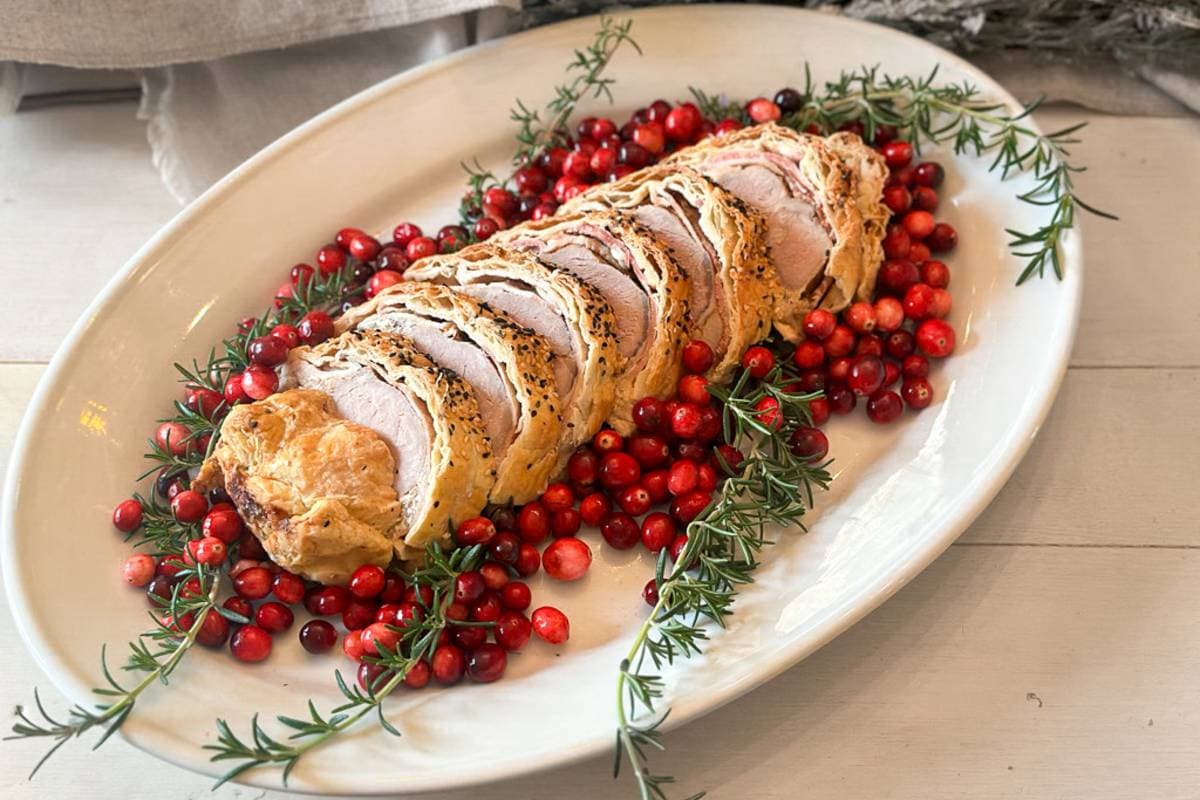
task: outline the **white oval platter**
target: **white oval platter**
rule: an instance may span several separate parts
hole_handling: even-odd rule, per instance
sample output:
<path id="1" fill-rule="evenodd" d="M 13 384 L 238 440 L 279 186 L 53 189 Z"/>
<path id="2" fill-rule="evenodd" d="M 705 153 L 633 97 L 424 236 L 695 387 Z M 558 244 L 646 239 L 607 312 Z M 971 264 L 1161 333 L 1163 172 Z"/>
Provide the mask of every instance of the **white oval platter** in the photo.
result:
<path id="1" fill-rule="evenodd" d="M 292 263 L 306 259 L 343 224 L 385 231 L 402 218 L 434 225 L 451 218 L 464 184 L 459 161 L 474 156 L 499 168 L 511 151 L 510 101 L 545 102 L 573 49 L 589 42 L 598 21 L 584 19 L 531 31 L 399 75 L 340 104 L 263 150 L 189 206 L 132 258 L 83 315 L 46 372 L 18 437 L 3 506 L 3 576 L 23 638 L 56 686 L 74 701 L 90 702 L 102 643 L 115 655 L 148 623 L 144 598 L 120 585 L 117 568 L 128 550 L 107 521 L 112 507 L 142 470 L 145 436 L 179 390 L 171 363 L 201 357 L 245 315 L 259 312 Z M 1005 229 L 1039 226 L 1041 211 L 1014 199 L 1028 182 L 987 173 L 986 162 L 940 152 L 948 172 L 940 215 L 959 228 L 961 245 L 950 257 L 959 351 L 933 374 L 936 405 L 889 427 L 872 426 L 861 413 L 830 424 L 836 479 L 814 515 L 810 532 L 780 531 L 756 583 L 741 594 L 732 628 L 715 636 L 704 655 L 669 673 L 672 725 L 692 720 L 795 665 L 885 600 L 940 554 L 996 495 L 1028 447 L 1053 401 L 1070 352 L 1079 306 L 1083 258 L 1078 234 L 1065 243 L 1066 278 L 1013 286 L 1021 265 L 1005 246 Z M 389 717 L 405 734 L 399 741 L 372 724 L 311 754 L 290 777 L 292 790 L 353 794 L 421 792 L 496 780 L 603 752 L 612 746 L 616 668 L 646 609 L 639 591 L 653 570 L 649 559 L 594 546 L 598 557 L 587 579 L 569 586 L 534 580 L 535 600 L 561 606 L 572 618 L 572 639 L 561 649 L 531 642 L 498 684 L 416 692 L 389 701 Z M 893 74 L 927 74 L 936 64 L 943 80 L 969 80 L 993 98 L 1014 102 L 994 81 L 951 54 L 894 31 L 832 16 L 778 8 L 690 6 L 631 12 L 642 56 L 623 50 L 612 69 L 618 105 L 581 108 L 619 118 L 658 97 L 685 99 L 690 85 L 746 98 L 803 82 L 805 60 L 819 80 L 867 63 Z M 331 675 L 345 660 L 305 655 L 290 633 L 267 663 L 247 668 L 220 651 L 191 653 L 166 689 L 149 690 L 122 732 L 136 746 L 186 768 L 219 775 L 200 746 L 211 741 L 218 715 L 245 732 L 251 713 L 302 715 L 308 697 L 327 709 L 338 699 Z M 242 776 L 251 785 L 278 787 L 279 771 L 261 769 Z"/>

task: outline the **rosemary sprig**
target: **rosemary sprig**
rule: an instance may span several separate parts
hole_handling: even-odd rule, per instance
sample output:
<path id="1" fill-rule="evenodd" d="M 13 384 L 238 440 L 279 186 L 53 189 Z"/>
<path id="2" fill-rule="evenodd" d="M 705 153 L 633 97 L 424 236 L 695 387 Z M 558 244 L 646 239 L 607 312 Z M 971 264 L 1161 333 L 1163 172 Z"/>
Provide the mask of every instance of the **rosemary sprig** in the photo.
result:
<path id="1" fill-rule="evenodd" d="M 780 122 L 801 131 L 814 127 L 829 132 L 848 122 L 862 123 L 866 140 L 872 140 L 880 126 L 894 127 L 920 151 L 922 143 L 952 142 L 956 154 L 994 155 L 988 171 L 999 170 L 1003 179 L 1014 173 L 1031 173 L 1036 186 L 1016 197 L 1023 202 L 1051 208 L 1049 220 L 1032 231 L 1006 230 L 1010 237 L 1009 247 L 1026 262 L 1016 282 L 1019 286 L 1033 276 L 1044 277 L 1047 264 L 1061 281 L 1063 277 L 1061 246 L 1066 231 L 1074 227 L 1077 209 L 1108 219 L 1117 218 L 1084 202 L 1075 191 L 1072 177 L 1086 169 L 1070 163 L 1068 146 L 1080 141 L 1072 136 L 1085 126 L 1080 124 L 1047 134 L 1038 133 L 1025 121 L 1039 107 L 1041 100 L 1033 101 L 1014 116 L 1001 104 L 983 97 L 977 88 L 968 83 L 937 84 L 937 67 L 924 77 L 888 76 L 874 66 L 843 72 L 838 79 L 817 88 L 806 63 L 803 106 Z M 733 106 L 693 89 L 699 105 L 713 113 Z"/>
<path id="2" fill-rule="evenodd" d="M 414 664 L 431 659 L 440 633 L 447 623 L 446 610 L 453 601 L 453 581 L 459 573 L 475 569 L 484 558 L 482 545 L 445 552 L 436 542 L 427 547 L 424 565 L 408 578 L 413 585 L 428 587 L 434 595 L 423 618 L 411 620 L 403 627 L 392 627 L 401 637 L 396 647 L 368 660 L 384 669 L 374 684 L 363 690 L 345 681 L 339 671 L 335 671 L 335 682 L 345 701 L 323 715 L 311 700 L 307 704 L 308 718 L 277 716 L 276 721 L 293 732 L 283 742 L 269 735 L 259 723 L 257 714 L 252 717 L 250 741 L 246 741 L 237 736 L 225 720 L 216 720 L 218 743 L 204 747 L 215 752 L 211 761 L 235 761 L 235 765 L 217 781 L 215 788 L 253 768 L 266 765 L 282 766 L 282 782 L 286 786 L 290 774 L 305 754 L 374 713 L 380 726 L 394 736 L 402 735 L 384 716 L 382 704 L 384 699 L 401 684 Z"/>
<path id="3" fill-rule="evenodd" d="M 123 670 L 145 674 L 137 683 L 127 688 L 116 679 L 108 665 L 105 647 L 101 651 L 101 666 L 106 685 L 92 690 L 109 701 L 89 707 L 81 704 L 71 705 L 64 720 L 51 715 L 42 702 L 39 693 L 34 688 L 34 703 L 38 719 L 32 718 L 23 706 L 16 707 L 17 720 L 5 740 L 46 738 L 55 742 L 35 765 L 28 777 L 33 777 L 52 755 L 73 738 L 79 738 L 95 728 L 102 732 L 92 749 L 99 749 L 122 725 L 132 712 L 140 695 L 154 683 L 167 684 L 170 676 L 194 644 L 207 615 L 214 611 L 220 582 L 219 574 L 208 571 L 200 564 L 181 571 L 170 599 L 161 601 L 166 616 L 158 617 L 150 614 L 156 626 L 129 644 L 130 652 Z M 174 621 L 185 619 L 190 613 L 194 620 L 183 633 L 176 625 L 165 622 L 166 617 Z M 190 578 L 198 579 L 202 588 L 198 594 L 192 595 L 183 591 Z"/>
<path id="4" fill-rule="evenodd" d="M 569 135 L 564 126 L 580 100 L 586 97 L 605 98 L 611 103 L 613 98 L 611 88 L 615 79 L 603 77 L 603 72 L 620 46 L 626 42 L 640 55 L 642 50 L 629 34 L 632 26 L 632 19 L 618 20 L 602 16 L 601 26 L 590 45 L 584 49 L 574 51 L 574 59 L 567 65 L 567 72 L 571 79 L 555 87 L 555 97 L 548 102 L 544 110 L 547 116 L 544 121 L 541 111 L 531 109 L 518 98 L 510 113 L 510 118 L 520 126 L 516 138 L 519 145 L 512 162 L 518 166 L 529 162 L 545 149 L 563 144 Z"/>
<path id="5" fill-rule="evenodd" d="M 666 800 L 666 786 L 674 781 L 673 777 L 653 774 L 647 766 L 647 749 L 664 749 L 659 728 L 669 712 L 658 709 L 666 687 L 659 672 L 663 666 L 699 653 L 708 637 L 706 622 L 724 627 L 740 587 L 751 582 L 767 540 L 767 525 L 803 526 L 803 517 L 813 504 L 813 488 L 826 489 L 831 479 L 826 464 L 813 464 L 797 458 L 788 447 L 788 438 L 798 427 L 812 423 L 807 404 L 815 395 L 794 394 L 785 389 L 788 378 L 778 367 L 761 382 L 754 381 L 746 370 L 732 387 L 709 389 L 722 403 L 725 441 L 750 450 L 737 473 L 725 480 L 710 506 L 686 527 L 687 543 L 674 564 L 669 566 L 665 550 L 660 554 L 656 574 L 659 599 L 641 627 L 620 667 L 617 683 L 617 746 L 613 775 L 619 774 L 622 761 L 627 760 L 633 772 L 642 800 Z M 766 424 L 754 406 L 766 397 L 776 399 L 783 419 L 778 428 Z"/>

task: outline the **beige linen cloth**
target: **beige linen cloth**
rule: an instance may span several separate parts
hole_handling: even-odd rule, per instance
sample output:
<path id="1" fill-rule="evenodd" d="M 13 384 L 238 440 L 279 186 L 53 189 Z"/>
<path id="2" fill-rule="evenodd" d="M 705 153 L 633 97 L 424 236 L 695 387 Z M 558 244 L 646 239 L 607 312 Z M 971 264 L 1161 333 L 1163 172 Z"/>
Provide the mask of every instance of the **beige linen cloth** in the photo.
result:
<path id="1" fill-rule="evenodd" d="M 0 113 L 15 109 L 30 64 L 57 64 L 71 67 L 136 69 L 143 87 L 140 116 L 146 120 L 154 161 L 169 189 L 182 203 L 190 200 L 263 146 L 338 101 L 407 68 L 504 32 L 512 9 L 519 8 L 519 0 L 90 0 L 0 0 Z"/>

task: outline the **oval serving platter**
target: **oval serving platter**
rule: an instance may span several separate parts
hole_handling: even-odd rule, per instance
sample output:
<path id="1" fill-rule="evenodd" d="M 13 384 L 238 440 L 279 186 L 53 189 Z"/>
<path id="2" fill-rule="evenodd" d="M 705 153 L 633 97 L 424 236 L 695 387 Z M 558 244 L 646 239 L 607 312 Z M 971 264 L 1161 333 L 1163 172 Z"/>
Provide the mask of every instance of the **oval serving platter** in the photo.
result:
<path id="1" fill-rule="evenodd" d="M 201 356 L 245 315 L 259 312 L 290 265 L 312 253 L 344 224 L 385 231 L 402 218 L 431 223 L 451 218 L 464 184 L 459 162 L 477 155 L 485 165 L 503 166 L 512 148 L 511 99 L 544 103 L 573 49 L 589 41 L 598 21 L 583 18 L 485 44 L 390 79 L 338 105 L 264 149 L 180 213 L 119 272 L 79 321 L 47 370 L 18 436 L 3 503 L 3 576 L 21 633 L 41 667 L 72 701 L 92 702 L 101 644 L 118 651 L 148 623 L 142 593 L 125 590 L 115 576 L 128 547 L 110 530 L 109 511 L 141 470 L 145 436 L 179 390 L 171 363 Z M 1077 232 L 1064 244 L 1066 278 L 1013 286 L 1021 264 L 1007 251 L 1005 228 L 1036 228 L 1041 211 L 1014 199 L 1029 183 L 988 173 L 984 161 L 938 152 L 948 169 L 940 215 L 958 228 L 962 243 L 951 256 L 959 349 L 931 375 L 938 401 L 924 412 L 882 429 L 859 415 L 830 423 L 835 481 L 819 502 L 808 533 L 780 530 L 755 583 L 740 595 L 731 629 L 715 636 L 703 655 L 668 671 L 672 726 L 694 719 L 772 678 L 823 645 L 889 597 L 941 553 L 995 496 L 1022 457 L 1053 401 L 1073 342 L 1082 285 L 1082 249 Z M 639 591 L 653 570 L 650 558 L 594 546 L 597 558 L 587 578 L 570 586 L 534 579 L 535 599 L 561 607 L 572 618 L 572 639 L 562 648 L 530 644 L 498 684 L 408 693 L 388 700 L 389 719 L 405 733 L 399 741 L 372 724 L 308 755 L 290 778 L 290 790 L 376 795 L 428 791 L 502 779 L 607 751 L 614 739 L 613 687 L 618 665 L 646 609 Z M 742 5 L 651 9 L 629 13 L 644 56 L 622 49 L 611 69 L 617 106 L 585 105 L 579 111 L 620 117 L 655 98 L 685 99 L 689 85 L 746 98 L 803 81 L 805 60 L 819 81 L 867 63 L 893 74 L 926 75 L 936 64 L 942 81 L 969 80 L 990 97 L 1017 106 L 1002 87 L 957 57 L 899 32 L 824 14 Z M 327 709 L 338 701 L 331 672 L 347 663 L 281 645 L 267 663 L 247 668 L 220 651 L 190 653 L 168 690 L 149 690 L 121 731 L 134 745 L 180 766 L 218 776 L 201 746 L 214 740 L 214 718 L 224 717 L 244 732 L 252 712 L 302 714 L 308 697 Z M 246 772 L 239 780 L 269 789 L 280 786 L 277 769 Z M 502 723 L 506 736 L 472 736 Z"/>

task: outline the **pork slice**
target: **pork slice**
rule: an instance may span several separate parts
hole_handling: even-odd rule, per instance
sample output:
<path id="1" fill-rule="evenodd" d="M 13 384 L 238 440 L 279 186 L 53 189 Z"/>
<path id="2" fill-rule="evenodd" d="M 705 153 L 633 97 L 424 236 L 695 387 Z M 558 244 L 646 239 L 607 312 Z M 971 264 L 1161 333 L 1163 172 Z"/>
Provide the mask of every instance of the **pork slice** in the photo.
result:
<path id="1" fill-rule="evenodd" d="M 552 367 L 555 375 L 557 392 L 560 398 L 566 398 L 570 395 L 578 374 L 578 362 L 581 357 L 576 339 L 568 322 L 561 314 L 559 308 L 546 300 L 528 285 L 509 280 L 486 280 L 478 282 L 467 283 L 458 287 L 460 291 L 507 314 L 519 324 L 535 331 L 545 338 L 554 356 Z"/>
<path id="2" fill-rule="evenodd" d="M 714 160 L 705 165 L 704 172 L 714 181 L 763 213 L 768 223 L 767 238 L 772 260 L 777 269 L 782 286 L 787 290 L 803 292 L 822 276 L 833 242 L 830 234 L 820 221 L 811 199 L 790 185 L 785 174 L 772 167 L 770 161 L 761 158 L 758 163 L 751 161 L 726 161 Z"/>
<path id="3" fill-rule="evenodd" d="M 723 343 L 725 326 L 715 297 L 714 283 L 717 266 L 701 231 L 688 217 L 675 198 L 656 198 L 656 202 L 671 203 L 667 205 L 644 204 L 633 210 L 637 220 L 652 230 L 659 240 L 670 248 L 677 262 L 689 277 L 691 290 L 690 301 L 691 321 L 698 336 L 719 352 L 724 352 Z"/>
<path id="4" fill-rule="evenodd" d="M 378 433 L 390 447 L 397 466 L 395 487 L 402 502 L 426 494 L 422 487 L 428 482 L 430 471 L 429 453 L 434 440 L 433 424 L 425 404 L 403 387 L 388 382 L 368 367 L 348 363 L 335 368 L 314 366 L 301 358 L 289 363 L 290 378 L 303 387 L 323 392 L 331 397 L 339 414 Z M 406 505 L 405 514 L 411 518 L 414 512 Z"/>
<path id="5" fill-rule="evenodd" d="M 452 323 L 428 318 L 400 308 L 391 308 L 367 318 L 360 324 L 360 328 L 381 330 L 409 337 L 419 350 L 440 366 L 453 371 L 474 388 L 485 430 L 491 440 L 494 455 L 501 462 L 513 439 L 520 412 L 515 391 L 489 353 L 467 337 Z"/>
<path id="6" fill-rule="evenodd" d="M 542 259 L 577 276 L 597 289 L 605 298 L 613 309 L 617 324 L 618 351 L 623 356 L 630 360 L 641 350 L 652 335 L 649 297 L 632 275 L 615 267 L 609 259 L 613 254 L 601 243 L 585 236 L 561 235 L 541 244 L 538 255 Z"/>

